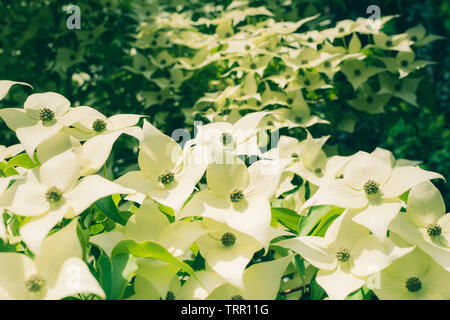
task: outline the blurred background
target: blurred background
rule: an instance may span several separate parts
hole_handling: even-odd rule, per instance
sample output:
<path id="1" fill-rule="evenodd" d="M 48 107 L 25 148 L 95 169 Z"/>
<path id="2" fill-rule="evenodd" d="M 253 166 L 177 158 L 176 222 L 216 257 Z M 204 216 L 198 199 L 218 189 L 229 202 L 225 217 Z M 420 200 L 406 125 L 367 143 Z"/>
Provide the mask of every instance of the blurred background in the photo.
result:
<path id="1" fill-rule="evenodd" d="M 139 44 L 140 22 L 150 17 L 154 18 L 169 12 L 186 13 L 192 15 L 193 20 L 201 16 L 211 17 L 215 15 L 212 8 L 229 5 L 232 1 L 163 0 L 159 1 L 107 0 L 94 1 L 34 0 L 13 1 L 0 0 L 0 79 L 28 82 L 35 90 L 14 86 L 7 98 L 0 103 L 0 107 L 21 107 L 27 96 L 33 92 L 55 91 L 65 96 L 76 106 L 89 105 L 108 115 L 120 113 L 134 113 L 148 115 L 153 123 L 167 134 L 178 128 L 193 126 L 189 121 L 189 110 L 208 90 L 208 81 L 217 76 L 221 72 L 213 65 L 192 73 L 189 83 L 180 83 L 175 93 L 170 85 L 165 89 L 155 81 L 149 81 L 147 72 L 155 71 L 136 58 L 136 52 L 158 59 L 158 54 L 165 51 L 178 50 L 178 46 L 169 45 L 170 39 L 155 38 L 150 45 Z M 361 120 L 356 125 L 353 133 L 340 131 L 320 125 L 312 131 L 315 136 L 332 134 L 331 144 L 340 143 L 340 154 L 350 154 L 358 150 L 372 151 L 377 146 L 391 150 L 396 157 L 423 161 L 423 169 L 439 172 L 450 179 L 450 130 L 449 126 L 450 64 L 450 47 L 446 38 L 416 49 L 417 58 L 438 62 L 419 71 L 423 77 L 417 93 L 419 109 L 399 100 L 391 100 L 382 115 L 357 114 Z M 274 14 L 274 20 L 296 21 L 320 12 L 319 21 L 333 22 L 367 16 L 366 10 L 369 5 L 379 5 L 382 15 L 399 14 L 398 18 L 389 22 L 383 30 L 387 33 L 400 33 L 421 23 L 429 33 L 448 37 L 450 33 L 450 1 L 424 0 L 361 1 L 343 0 L 291 0 L 269 0 L 265 1 L 249 1 L 249 6 L 264 6 Z M 108 169 L 110 175 L 118 175 L 135 167 L 136 151 L 136 141 L 124 135 L 116 146 L 110 159 Z M 70 14 L 65 11 L 71 3 L 81 8 L 81 30 L 69 30 L 65 23 Z M 0 119 L 0 145 L 10 145 L 17 142 L 15 136 Z M 438 186 L 443 194 L 448 209 L 450 206 L 450 185 L 438 181 Z M 159 78 L 166 78 L 176 82 L 178 76 L 162 70 Z M 141 92 L 156 92 L 156 95 L 145 95 Z M 113 168 L 113 163 L 120 168 Z"/>

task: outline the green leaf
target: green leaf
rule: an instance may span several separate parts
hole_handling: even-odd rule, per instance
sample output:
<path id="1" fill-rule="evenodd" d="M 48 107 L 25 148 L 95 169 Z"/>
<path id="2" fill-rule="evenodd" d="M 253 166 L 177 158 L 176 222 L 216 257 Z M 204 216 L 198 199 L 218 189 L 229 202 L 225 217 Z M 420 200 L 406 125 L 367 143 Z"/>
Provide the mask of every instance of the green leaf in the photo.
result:
<path id="1" fill-rule="evenodd" d="M 334 208 L 328 212 L 323 216 L 320 219 L 318 224 L 314 230 L 311 235 L 314 236 L 324 236 L 328 228 L 335 219 L 341 214 L 343 209 L 338 208 Z"/>
<path id="2" fill-rule="evenodd" d="M 278 220 L 282 225 L 298 233 L 300 220 L 301 217 L 295 211 L 285 208 L 271 208 L 272 218 L 274 218 Z"/>
<path id="3" fill-rule="evenodd" d="M 116 245 L 112 252 L 112 256 L 119 255 L 119 254 L 128 253 L 136 257 L 145 257 L 157 259 L 174 265 L 187 272 L 192 276 L 197 277 L 194 270 L 187 264 L 181 261 L 176 258 L 162 246 L 155 242 L 151 241 L 137 242 L 133 240 L 123 240 Z"/>
<path id="4" fill-rule="evenodd" d="M 330 206 L 317 206 L 312 208 L 308 211 L 308 216 L 304 217 L 301 217 L 300 223 L 299 226 L 299 232 L 301 236 L 308 235 L 310 235 L 311 232 L 317 224 L 319 219 L 333 208 Z"/>
<path id="5" fill-rule="evenodd" d="M 120 213 L 114 201 L 111 196 L 109 196 L 101 199 L 95 202 L 94 204 L 97 208 L 98 209 L 107 216 L 114 221 L 120 224 L 125 226 L 127 222 Z"/>
<path id="6" fill-rule="evenodd" d="M 137 268 L 135 258 L 125 253 L 114 256 L 110 258 L 102 252 L 98 258 L 99 282 L 105 292 L 107 300 L 117 300 L 121 299 L 128 284 Z"/>
<path id="7" fill-rule="evenodd" d="M 8 162 L 8 167 L 17 167 L 15 166 L 22 167 L 27 169 L 31 169 L 39 165 L 39 164 L 34 162 L 26 153 L 24 153 L 11 158 Z"/>

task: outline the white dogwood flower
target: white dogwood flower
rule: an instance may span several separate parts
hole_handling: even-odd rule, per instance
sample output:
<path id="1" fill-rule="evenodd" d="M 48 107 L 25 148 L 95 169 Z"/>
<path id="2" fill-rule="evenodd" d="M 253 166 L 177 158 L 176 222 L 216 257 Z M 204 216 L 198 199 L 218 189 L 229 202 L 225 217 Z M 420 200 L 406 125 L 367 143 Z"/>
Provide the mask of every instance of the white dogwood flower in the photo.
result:
<path id="1" fill-rule="evenodd" d="M 350 209 L 358 209 L 358 213 L 353 217 L 354 221 L 368 228 L 380 240 L 385 238 L 390 223 L 398 213 L 402 205 L 399 196 L 421 182 L 437 178 L 443 178 L 440 174 L 424 170 L 418 167 L 409 166 L 393 167 L 388 162 L 366 152 L 359 152 L 352 157 L 345 167 L 342 179 L 330 181 L 322 185 L 319 189 L 303 206 L 301 210 L 318 205 L 335 205 L 339 207 Z"/>
<path id="2" fill-rule="evenodd" d="M 41 253 L 36 258 L 32 259 L 22 253 L 4 252 L 0 253 L 0 299 L 6 299 L 35 300 L 39 299 L 56 300 L 82 293 L 90 293 L 105 298 L 105 294 L 92 274 L 87 265 L 82 259 L 82 249 L 76 233 L 77 221 L 73 220 L 70 224 L 43 240 Z"/>
<path id="3" fill-rule="evenodd" d="M 352 221 L 352 213 L 347 209 L 329 227 L 324 237 L 310 236 L 302 236 L 278 242 L 275 245 L 288 248 L 298 253 L 311 264 L 320 269 L 316 276 L 317 283 L 326 291 L 330 299 L 344 299 L 347 295 L 363 286 L 369 276 L 387 267 L 396 259 L 410 252 L 413 248 L 400 248 L 396 246 L 388 239 L 382 242 L 375 237 L 364 227 Z"/>

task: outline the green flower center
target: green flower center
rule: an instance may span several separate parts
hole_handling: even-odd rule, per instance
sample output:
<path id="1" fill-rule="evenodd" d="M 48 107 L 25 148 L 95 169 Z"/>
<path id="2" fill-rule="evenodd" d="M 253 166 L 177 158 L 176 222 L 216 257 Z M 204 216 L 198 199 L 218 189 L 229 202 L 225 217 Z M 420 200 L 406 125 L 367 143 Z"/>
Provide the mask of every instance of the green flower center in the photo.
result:
<path id="1" fill-rule="evenodd" d="M 242 190 L 235 188 L 230 193 L 230 198 L 231 202 L 236 203 L 237 203 L 244 199 L 244 195 Z"/>
<path id="2" fill-rule="evenodd" d="M 419 291 L 422 287 L 422 283 L 420 279 L 416 277 L 409 277 L 405 282 L 405 286 L 408 291 L 411 292 L 415 292 Z"/>
<path id="3" fill-rule="evenodd" d="M 246 300 L 240 295 L 235 295 L 231 297 L 231 300 Z"/>
<path id="4" fill-rule="evenodd" d="M 409 65 L 409 62 L 405 60 L 402 60 L 401 62 L 401 66 L 406 67 Z"/>
<path id="5" fill-rule="evenodd" d="M 291 158 L 299 158 L 299 155 L 296 153 L 292 153 L 291 156 Z"/>
<path id="6" fill-rule="evenodd" d="M 303 119 L 301 118 L 303 117 L 298 116 L 297 115 L 294 119 L 296 123 L 301 123 Z"/>
<path id="7" fill-rule="evenodd" d="M 438 236 L 442 233 L 442 229 L 440 225 L 436 224 L 429 224 L 427 227 L 427 232 L 430 237 L 434 237 Z"/>
<path id="8" fill-rule="evenodd" d="M 233 141 L 233 136 L 231 134 L 227 133 L 223 133 L 221 137 L 222 144 L 226 146 L 227 145 L 231 145 Z"/>
<path id="9" fill-rule="evenodd" d="M 60 201 L 62 197 L 62 191 L 58 188 L 54 186 L 48 189 L 45 195 L 46 200 L 50 203 L 55 203 Z"/>
<path id="10" fill-rule="evenodd" d="M 343 27 L 340 27 L 338 30 L 339 33 L 343 33 L 345 31 Z"/>
<path id="11" fill-rule="evenodd" d="M 389 47 L 393 46 L 393 42 L 391 40 L 387 40 L 385 44 L 387 46 L 385 47 Z"/>
<path id="12" fill-rule="evenodd" d="M 361 74 L 361 70 L 357 69 L 354 70 L 354 75 L 356 76 L 360 76 Z"/>
<path id="13" fill-rule="evenodd" d="M 366 103 L 370 103 L 369 104 L 373 102 L 374 101 L 373 97 L 369 96 L 370 97 L 367 97 L 366 101 L 368 102 Z"/>
<path id="14" fill-rule="evenodd" d="M 331 64 L 329 61 L 326 61 L 324 64 L 325 67 L 328 68 L 332 65 Z"/>
<path id="15" fill-rule="evenodd" d="M 309 37 L 307 40 L 307 42 L 312 43 L 314 41 L 312 37 Z"/>
<path id="16" fill-rule="evenodd" d="M 415 36 L 412 36 L 411 39 L 411 41 L 415 42 L 419 39 Z"/>
<path id="17" fill-rule="evenodd" d="M 304 59 L 302 61 L 301 59 L 301 64 L 303 64 L 303 65 L 308 63 L 308 61 Z"/>
<path id="18" fill-rule="evenodd" d="M 321 168 L 316 168 L 314 171 L 315 175 L 320 177 L 323 176 L 323 172 Z"/>
<path id="19" fill-rule="evenodd" d="M 167 170 L 163 170 L 163 171 L 159 177 L 158 176 L 158 181 L 165 185 L 169 184 L 174 181 L 174 173 L 171 173 L 173 172 Z"/>
<path id="20" fill-rule="evenodd" d="M 396 84 L 394 87 L 395 90 L 397 91 L 401 91 L 402 87 L 401 84 Z"/>
<path id="21" fill-rule="evenodd" d="M 306 79 L 304 82 L 305 87 L 306 86 L 309 86 L 311 84 L 310 80 Z"/>
<path id="22" fill-rule="evenodd" d="M 168 291 L 166 295 L 166 299 L 164 300 L 175 300 L 176 298 L 175 294 L 171 291 Z"/>
<path id="23" fill-rule="evenodd" d="M 268 120 L 267 125 L 271 126 L 274 125 L 273 121 L 269 121 Z"/>
<path id="24" fill-rule="evenodd" d="M 52 121 L 54 119 L 55 115 L 53 111 L 51 109 L 47 108 L 41 108 L 39 112 L 39 116 L 40 120 L 44 121 L 44 122 L 48 121 Z"/>
<path id="25" fill-rule="evenodd" d="M 32 275 L 29 279 L 25 281 L 25 285 L 28 291 L 31 292 L 35 293 L 41 291 L 41 290 L 45 285 L 45 281 L 40 275 L 36 274 L 34 275 Z"/>
<path id="26" fill-rule="evenodd" d="M 375 195 L 379 190 L 379 184 L 376 182 L 372 180 L 370 180 L 365 183 L 363 188 L 366 194 L 369 195 Z"/>
<path id="27" fill-rule="evenodd" d="M 255 63 L 251 63 L 250 66 L 251 69 L 257 69 L 257 67 Z"/>
<path id="28" fill-rule="evenodd" d="M 250 48 L 250 45 L 246 45 L 245 48 L 245 50 L 250 50 L 251 46 Z"/>
<path id="29" fill-rule="evenodd" d="M 101 132 L 105 130 L 106 128 L 106 123 L 105 121 L 101 119 L 98 119 L 93 122 L 92 129 L 96 132 Z"/>
<path id="30" fill-rule="evenodd" d="M 229 232 L 227 232 L 222 235 L 221 241 L 224 247 L 230 247 L 234 245 L 236 241 L 236 236 L 233 234 Z"/>
<path id="31" fill-rule="evenodd" d="M 336 257 L 339 262 L 345 262 L 349 260 L 350 258 L 350 250 L 346 248 L 340 248 L 336 253 Z"/>
<path id="32" fill-rule="evenodd" d="M 287 102 L 289 105 L 293 103 L 293 99 L 292 98 L 288 98 L 286 102 Z"/>

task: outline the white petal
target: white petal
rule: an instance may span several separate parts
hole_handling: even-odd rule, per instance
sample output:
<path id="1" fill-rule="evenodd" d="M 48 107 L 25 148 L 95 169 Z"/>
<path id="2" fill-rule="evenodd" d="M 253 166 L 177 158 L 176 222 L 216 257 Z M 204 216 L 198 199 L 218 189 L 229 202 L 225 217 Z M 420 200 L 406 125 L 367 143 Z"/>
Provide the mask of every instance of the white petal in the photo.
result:
<path id="1" fill-rule="evenodd" d="M 267 262 L 258 263 L 251 266 L 247 269 L 244 272 L 245 299 L 252 300 L 273 300 L 276 298 L 280 285 L 280 280 L 284 273 L 292 258 L 291 255 L 283 258 Z"/>
<path id="2" fill-rule="evenodd" d="M 64 192 L 74 185 L 77 180 L 79 176 L 79 165 L 78 158 L 72 150 L 69 150 L 55 156 L 41 165 L 39 169 L 40 179 L 42 183 L 49 187 L 56 187 Z"/>
<path id="3" fill-rule="evenodd" d="M 207 180 L 208 185 L 209 189 L 219 196 L 226 197 L 230 197 L 230 191 L 236 188 L 242 191 L 246 189 L 249 183 L 249 172 L 245 164 L 238 160 L 238 163 L 228 164 L 213 164 L 208 167 L 206 172 Z"/>
<path id="4" fill-rule="evenodd" d="M 108 158 L 111 152 L 113 145 L 122 133 L 121 131 L 118 131 L 99 135 L 92 138 L 85 142 L 82 146 L 82 156 L 84 161 L 82 169 L 82 173 L 84 176 L 95 173 L 101 168 Z"/>
<path id="5" fill-rule="evenodd" d="M 385 183 L 389 178 L 391 174 L 391 165 L 387 162 L 379 158 L 374 155 L 364 152 L 360 152 L 355 154 L 345 168 L 344 173 L 344 181 L 352 187 L 360 190 L 363 189 L 364 184 L 370 180 L 374 181 L 381 185 Z"/>
<path id="6" fill-rule="evenodd" d="M 355 275 L 361 277 L 366 277 L 382 270 L 390 265 L 395 260 L 411 252 L 414 248 L 413 246 L 408 248 L 401 248 L 394 245 L 393 242 L 387 239 L 383 242 L 380 241 L 373 236 L 368 236 L 363 241 L 358 242 L 357 246 L 352 249 L 352 255 L 354 266 L 350 271 Z"/>
<path id="7" fill-rule="evenodd" d="M 433 172 L 424 170 L 418 167 L 395 167 L 392 171 L 391 177 L 390 178 L 385 185 L 381 186 L 381 190 L 383 194 L 383 197 L 388 198 L 398 197 L 399 196 L 411 188 L 424 181 L 434 179 L 444 179 L 443 175 Z"/>
<path id="8" fill-rule="evenodd" d="M 153 200 L 147 197 L 142 204 L 138 210 L 128 221 L 125 228 L 125 237 L 133 239 L 137 241 L 156 241 L 159 235 L 164 228 L 170 224 L 169 220 L 167 218 L 158 208 Z"/>
<path id="9" fill-rule="evenodd" d="M 337 260 L 334 253 L 329 251 L 326 243 L 324 238 L 319 237 L 305 236 L 284 240 L 275 243 L 274 245 L 279 246 L 290 249 L 298 253 L 311 264 L 320 269 L 329 270 L 334 270 L 337 264 Z"/>
<path id="10" fill-rule="evenodd" d="M 325 290 L 331 300 L 343 300 L 349 294 L 355 291 L 365 284 L 365 280 L 356 277 L 351 274 L 348 270 L 344 270 L 339 264 L 336 269 L 332 271 L 321 270 L 317 273 L 316 280 L 319 285 Z"/>
<path id="11" fill-rule="evenodd" d="M 124 240 L 124 233 L 120 231 L 112 231 L 108 232 L 95 235 L 90 237 L 89 242 L 94 244 L 103 249 L 108 256 L 111 256 L 112 251 L 117 244 L 118 243 L 123 240 Z"/>
<path id="12" fill-rule="evenodd" d="M 287 164 L 287 161 L 279 161 L 261 160 L 252 164 L 248 169 L 250 177 L 249 185 L 245 193 L 254 195 L 259 194 L 264 195 L 267 199 L 271 199 L 279 186 L 282 173 Z"/>
<path id="13" fill-rule="evenodd" d="M 47 125 L 42 124 L 42 122 L 39 122 L 32 126 L 21 127 L 16 129 L 16 134 L 19 140 L 23 146 L 28 155 L 32 158 L 35 150 L 38 145 L 60 132 L 63 127 L 63 125 L 59 123 L 54 123 Z"/>
<path id="14" fill-rule="evenodd" d="M 427 180 L 418 184 L 410 190 L 408 197 L 407 208 L 409 219 L 415 223 L 418 227 L 426 228 L 429 224 L 436 223 L 445 213 L 445 205 L 442 196 L 439 191 L 434 185 L 434 184 Z"/>
<path id="15" fill-rule="evenodd" d="M 364 226 L 370 230 L 380 241 L 386 238 L 387 234 L 388 227 L 391 222 L 399 212 L 402 204 L 398 201 L 396 202 L 383 202 L 380 204 L 369 204 L 367 208 L 358 213 L 353 217 L 353 221 Z"/>
<path id="16" fill-rule="evenodd" d="M 94 202 L 104 197 L 114 194 L 127 194 L 133 192 L 129 189 L 125 188 L 102 177 L 97 175 L 93 175 L 84 178 L 79 182 L 75 188 L 65 194 L 64 197 L 69 205 L 72 206 L 75 215 L 79 214 L 89 207 Z"/>
<path id="17" fill-rule="evenodd" d="M 51 110 L 55 113 L 55 117 L 59 117 L 65 113 L 70 109 L 70 101 L 63 96 L 57 93 L 51 92 L 44 93 L 39 93 L 33 94 L 28 97 L 24 103 L 24 109 L 27 110 L 38 111 L 43 108 L 47 108 Z"/>
<path id="18" fill-rule="evenodd" d="M 8 252 L 2 252 L 0 255 L 0 300 L 20 300 L 33 298 L 31 293 L 27 289 L 25 285 L 25 281 L 34 275 L 38 273 L 33 261 L 27 256 L 23 254 Z"/>
<path id="19" fill-rule="evenodd" d="M 35 183 L 28 183 L 16 182 L 10 189 L 13 196 L 12 201 L 9 207 L 9 210 L 18 215 L 27 216 L 36 216 L 48 211 L 50 207 L 49 203 L 45 197 L 45 193 L 47 192 L 47 188 L 41 184 Z"/>
<path id="20" fill-rule="evenodd" d="M 336 180 L 322 185 L 316 193 L 302 206 L 302 211 L 310 207 L 320 205 L 334 205 L 343 208 L 355 209 L 364 208 L 368 202 L 367 197 L 363 191 L 355 190 L 347 186 L 344 182 L 340 180 Z"/>
<path id="21" fill-rule="evenodd" d="M 144 138 L 141 144 L 138 160 L 139 166 L 145 173 L 153 178 L 157 179 L 164 170 L 172 171 L 183 155 L 181 147 L 172 139 L 161 132 L 146 121 L 144 121 Z"/>
<path id="22" fill-rule="evenodd" d="M 64 216 L 70 209 L 67 204 L 63 204 L 58 207 L 42 215 L 34 217 L 24 225 L 20 228 L 20 234 L 22 238 L 25 243 L 35 255 L 39 255 L 41 251 L 42 241 L 56 224 L 61 221 Z"/>
<path id="23" fill-rule="evenodd" d="M 0 100 L 2 100 L 8 93 L 11 87 L 16 84 L 24 85 L 28 86 L 32 88 L 32 86 L 28 84 L 23 82 L 19 82 L 7 80 L 0 80 Z"/>
<path id="24" fill-rule="evenodd" d="M 46 298 L 48 300 L 56 300 L 80 293 L 86 293 L 95 294 L 105 299 L 105 294 L 98 283 L 94 276 L 91 274 L 89 269 L 85 262 L 78 258 L 73 257 L 64 261 L 64 263 L 58 273 L 54 274 L 51 280 L 49 281 Z"/>
<path id="25" fill-rule="evenodd" d="M 43 239 L 40 254 L 35 259 L 35 264 L 40 271 L 41 269 L 41 275 L 46 278 L 58 273 L 60 269 L 66 260 L 72 257 L 82 258 L 82 249 L 77 234 L 77 221 L 76 219 L 63 228 Z"/>
<path id="26" fill-rule="evenodd" d="M 140 118 L 145 117 L 141 115 L 127 114 L 118 114 L 120 115 L 115 115 L 109 118 L 108 119 L 108 120 L 112 125 L 113 130 L 118 130 L 136 125 L 139 122 Z"/>

